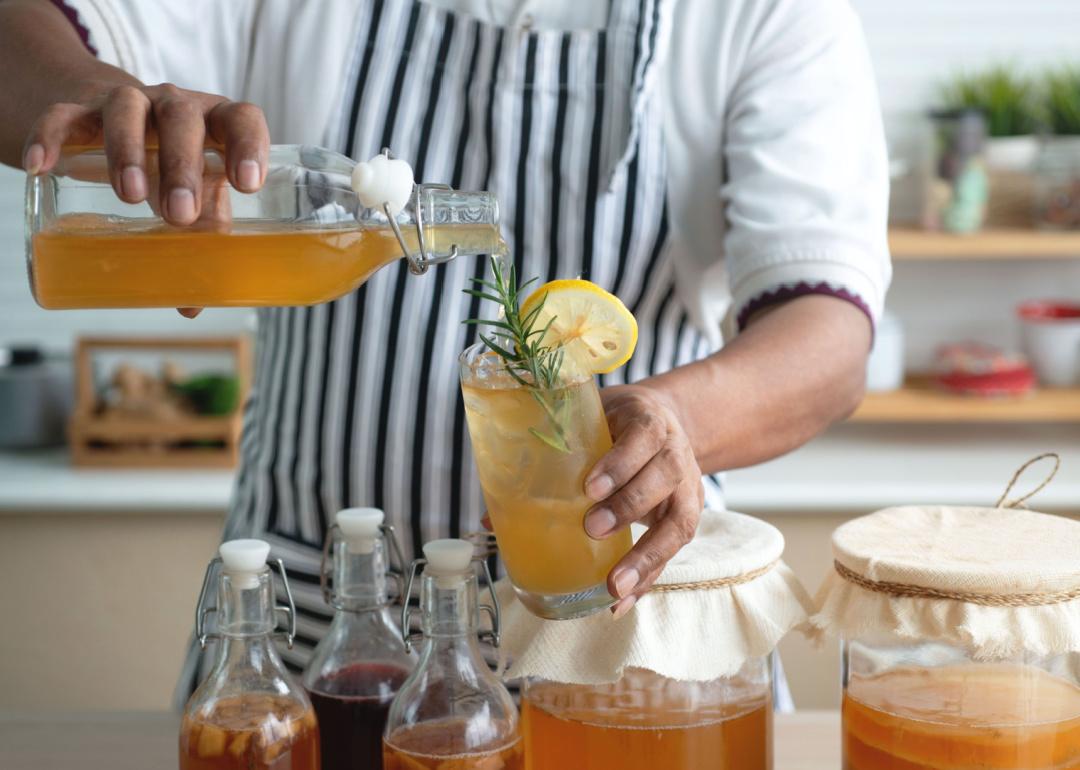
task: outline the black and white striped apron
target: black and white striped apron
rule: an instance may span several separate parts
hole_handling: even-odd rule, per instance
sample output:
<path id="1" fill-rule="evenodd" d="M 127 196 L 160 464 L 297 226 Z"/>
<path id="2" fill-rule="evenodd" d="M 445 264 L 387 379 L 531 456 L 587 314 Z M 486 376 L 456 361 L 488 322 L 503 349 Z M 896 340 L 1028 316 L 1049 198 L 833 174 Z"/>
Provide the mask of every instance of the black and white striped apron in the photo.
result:
<path id="1" fill-rule="evenodd" d="M 664 55 L 670 0 L 612 0 L 606 28 L 570 32 L 503 28 L 411 0 L 372 0 L 359 15 L 347 99 L 341 110 L 339 149 L 354 158 L 368 158 L 385 146 L 413 162 L 417 179 L 467 190 L 491 190 L 499 197 L 503 231 L 521 277 L 587 277 L 621 297 L 639 321 L 640 339 L 631 363 L 601 380 L 602 386 L 638 380 L 709 353 L 706 341 L 692 325 L 675 289 L 674 266 L 665 248 L 669 224 L 666 202 L 667 173 L 657 98 L 658 64 Z M 226 527 L 226 537 L 264 537 L 288 566 L 299 613 L 297 644 L 285 656 L 290 667 L 302 668 L 330 619 L 317 585 L 320 548 L 335 511 L 348 506 L 376 506 L 396 527 L 407 555 L 417 553 L 424 541 L 476 531 L 484 507 L 469 444 L 458 379 L 457 355 L 475 341 L 476 329 L 460 321 L 495 311 L 461 292 L 488 267 L 486 258 L 461 258 L 422 277 L 411 276 L 402 261 L 383 269 L 353 294 L 321 307 L 262 310 L 259 316 L 255 386 L 248 405 L 238 490 Z M 180 689 L 190 686 L 198 666 L 194 648 Z"/>

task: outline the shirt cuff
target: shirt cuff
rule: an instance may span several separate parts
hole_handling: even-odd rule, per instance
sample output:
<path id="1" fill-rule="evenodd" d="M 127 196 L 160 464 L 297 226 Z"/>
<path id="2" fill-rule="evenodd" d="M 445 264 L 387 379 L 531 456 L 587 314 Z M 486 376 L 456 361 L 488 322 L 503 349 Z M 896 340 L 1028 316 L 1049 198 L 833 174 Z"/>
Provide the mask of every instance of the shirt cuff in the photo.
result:
<path id="1" fill-rule="evenodd" d="M 64 0 L 51 0 L 52 4 L 63 13 L 79 36 L 84 46 L 93 56 L 97 57 L 99 52 L 97 46 L 92 43 L 90 36 L 90 31 L 80 14 L 73 4 Z"/>
<path id="2" fill-rule="evenodd" d="M 775 257 L 761 260 L 767 266 L 743 276 L 732 288 L 733 304 L 732 310 L 738 331 L 742 331 L 753 314 L 766 307 L 806 295 L 822 295 L 835 297 L 853 304 L 865 314 L 873 327 L 881 316 L 884 300 L 881 281 L 867 274 L 847 260 L 831 258 L 827 255 L 812 255 L 804 254 L 795 259 Z"/>

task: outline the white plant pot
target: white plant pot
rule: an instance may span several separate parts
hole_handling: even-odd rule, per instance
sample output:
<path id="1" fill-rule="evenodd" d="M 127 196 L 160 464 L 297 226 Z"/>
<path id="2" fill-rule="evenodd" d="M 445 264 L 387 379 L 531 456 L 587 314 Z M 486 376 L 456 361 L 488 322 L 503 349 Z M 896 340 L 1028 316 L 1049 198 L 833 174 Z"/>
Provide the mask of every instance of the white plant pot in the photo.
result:
<path id="1" fill-rule="evenodd" d="M 1040 147 L 1039 138 L 1033 134 L 1023 136 L 989 138 L 986 142 L 984 156 L 988 168 L 993 171 L 1027 172 L 1031 170 L 1038 155 Z"/>

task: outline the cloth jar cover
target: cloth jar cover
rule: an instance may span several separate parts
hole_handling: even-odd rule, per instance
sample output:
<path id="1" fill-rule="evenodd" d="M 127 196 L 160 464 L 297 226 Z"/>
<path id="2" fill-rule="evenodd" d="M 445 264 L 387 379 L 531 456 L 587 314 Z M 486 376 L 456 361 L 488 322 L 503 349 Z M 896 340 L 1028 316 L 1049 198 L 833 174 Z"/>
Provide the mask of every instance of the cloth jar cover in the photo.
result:
<path id="1" fill-rule="evenodd" d="M 499 586 L 503 634 L 500 651 L 508 678 L 531 677 L 577 684 L 600 684 L 618 681 L 626 668 L 644 668 L 671 679 L 686 681 L 708 681 L 736 674 L 747 660 L 769 654 L 788 631 L 804 622 L 812 608 L 810 597 L 791 570 L 780 560 L 784 546 L 783 536 L 771 525 L 746 515 L 705 510 L 695 537 L 666 567 L 649 594 L 642 597 L 630 613 L 616 621 L 608 611 L 575 620 L 549 621 L 534 616 L 517 600 L 511 586 L 505 581 Z"/>
<path id="2" fill-rule="evenodd" d="M 884 634 L 915 640 L 936 640 L 966 648 L 978 659 L 1006 658 L 1022 653 L 1045 655 L 1080 652 L 1080 522 L 1048 514 L 1005 508 L 911 506 L 886 509 L 844 524 L 833 535 L 834 567 L 816 597 L 817 613 L 811 618 L 812 634 L 819 638 L 828 633 L 851 639 Z"/>

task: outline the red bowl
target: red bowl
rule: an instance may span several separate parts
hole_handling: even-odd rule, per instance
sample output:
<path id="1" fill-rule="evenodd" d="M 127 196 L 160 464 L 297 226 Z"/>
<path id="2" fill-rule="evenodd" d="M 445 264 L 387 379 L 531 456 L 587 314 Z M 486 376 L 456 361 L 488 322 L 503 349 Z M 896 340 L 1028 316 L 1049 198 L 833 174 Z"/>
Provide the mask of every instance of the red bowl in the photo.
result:
<path id="1" fill-rule="evenodd" d="M 1068 300 L 1034 300 L 1025 302 L 1018 306 L 1017 313 L 1022 320 L 1037 322 L 1050 322 L 1076 320 L 1080 320 L 1080 303 Z"/>

